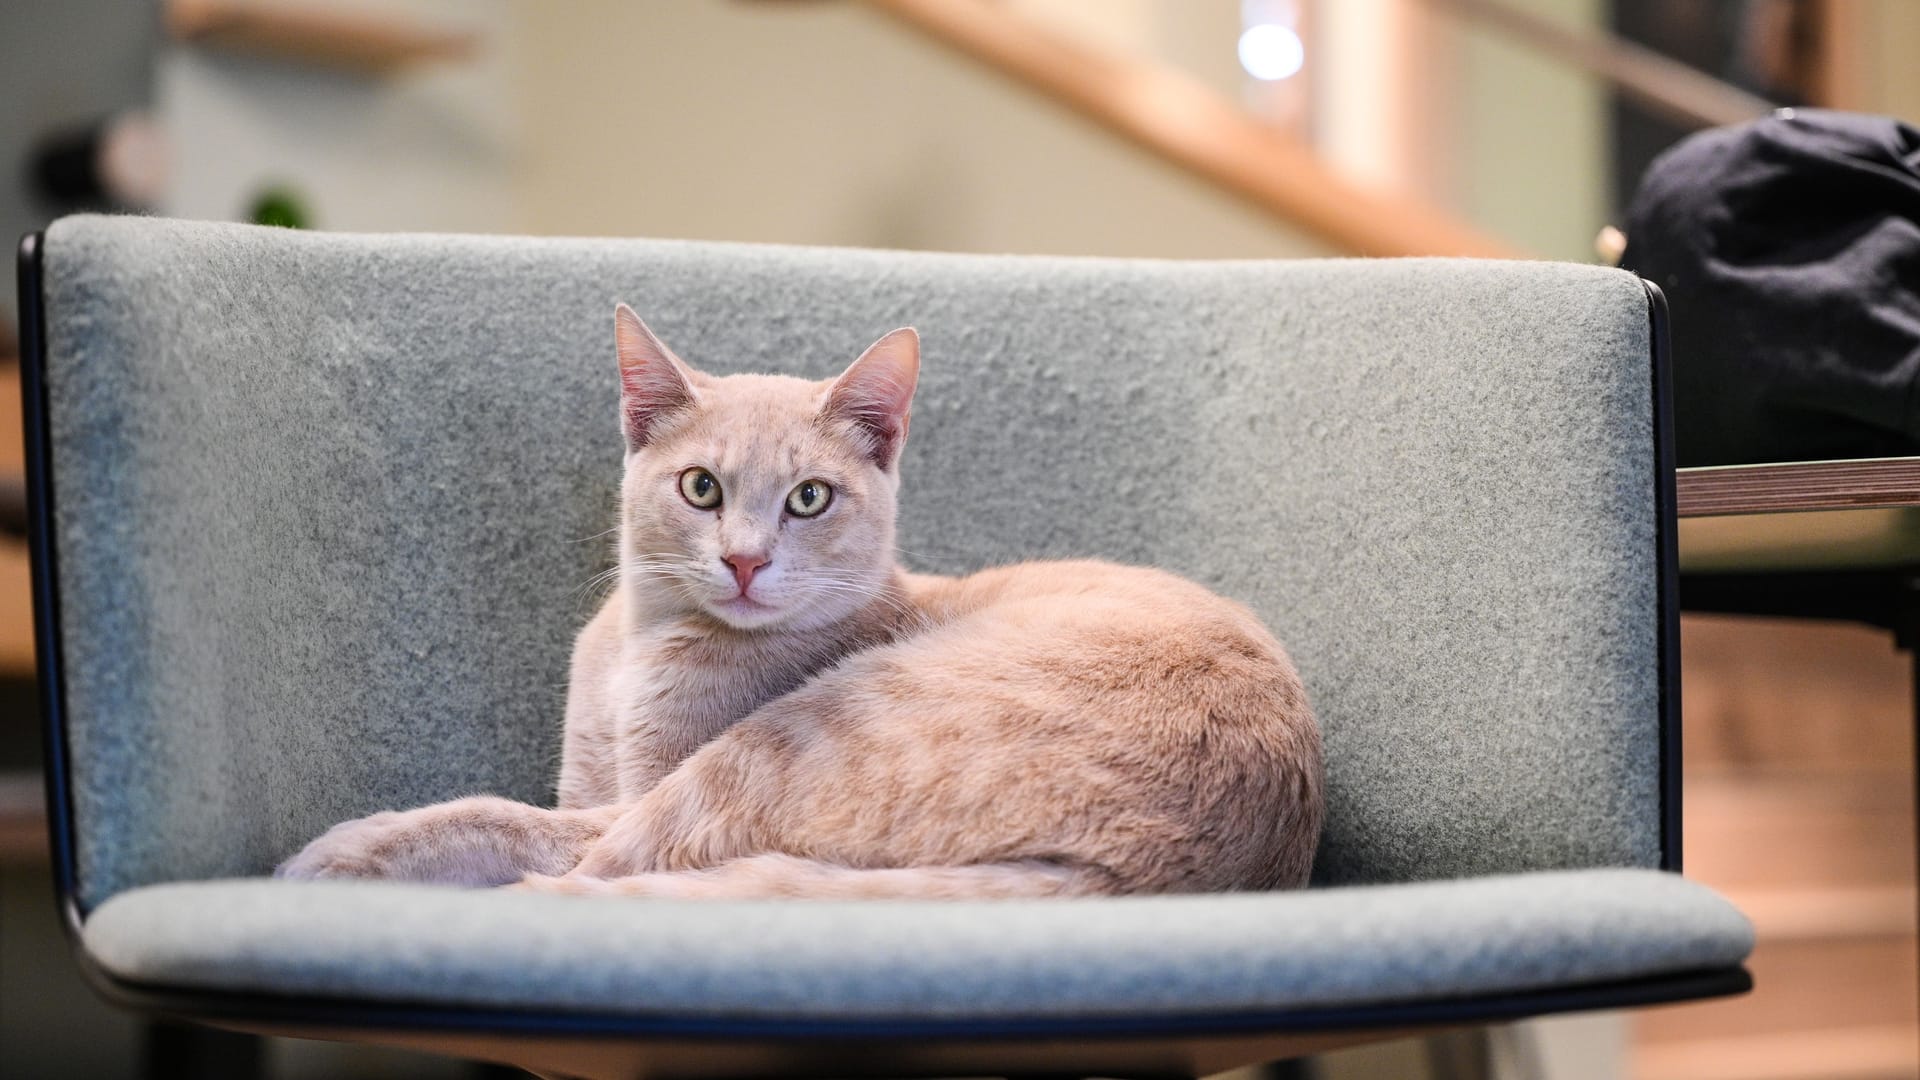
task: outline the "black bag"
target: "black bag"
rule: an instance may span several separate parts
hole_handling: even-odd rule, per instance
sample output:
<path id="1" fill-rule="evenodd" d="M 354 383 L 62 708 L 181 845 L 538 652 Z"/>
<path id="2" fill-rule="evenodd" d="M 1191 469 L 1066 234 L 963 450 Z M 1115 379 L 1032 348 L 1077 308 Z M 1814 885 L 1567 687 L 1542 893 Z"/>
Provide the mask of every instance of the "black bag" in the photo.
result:
<path id="1" fill-rule="evenodd" d="M 1920 140 L 1920 131 L 1891 118 L 1798 108 L 1756 122 L 1697 133 L 1654 160 L 1628 209 L 1623 266 L 1658 284 L 1670 301 L 1678 463 L 1683 466 L 1920 454 Z"/>

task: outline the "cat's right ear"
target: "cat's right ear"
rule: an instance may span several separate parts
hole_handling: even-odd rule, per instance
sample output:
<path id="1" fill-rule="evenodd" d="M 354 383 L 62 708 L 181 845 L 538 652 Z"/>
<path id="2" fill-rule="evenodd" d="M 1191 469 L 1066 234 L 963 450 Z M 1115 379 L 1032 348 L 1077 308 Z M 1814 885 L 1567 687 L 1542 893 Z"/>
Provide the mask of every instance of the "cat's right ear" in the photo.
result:
<path id="1" fill-rule="evenodd" d="M 628 451 L 638 450 L 647 443 L 663 417 L 695 405 L 697 400 L 692 383 L 692 373 L 625 303 L 619 303 L 615 311 L 616 348 L 621 376 L 623 425 Z"/>

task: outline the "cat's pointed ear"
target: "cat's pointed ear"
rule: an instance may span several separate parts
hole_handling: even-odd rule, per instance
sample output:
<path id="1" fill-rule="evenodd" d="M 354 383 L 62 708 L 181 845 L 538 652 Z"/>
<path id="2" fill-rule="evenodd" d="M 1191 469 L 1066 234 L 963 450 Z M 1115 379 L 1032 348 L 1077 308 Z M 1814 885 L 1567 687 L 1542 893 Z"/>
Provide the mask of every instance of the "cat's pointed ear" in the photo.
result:
<path id="1" fill-rule="evenodd" d="M 867 441 L 867 454 L 882 470 L 890 470 L 896 462 L 908 432 L 911 402 L 917 380 L 919 361 L 919 336 L 913 328 L 901 328 L 889 333 L 870 346 L 829 388 L 825 409 L 828 416 L 852 422 Z"/>
<path id="2" fill-rule="evenodd" d="M 692 373 L 625 303 L 620 303 L 615 311 L 616 347 L 621 377 L 623 425 L 628 451 L 637 450 L 648 442 L 660 419 L 679 410 L 692 407 L 697 401 L 692 382 Z"/>

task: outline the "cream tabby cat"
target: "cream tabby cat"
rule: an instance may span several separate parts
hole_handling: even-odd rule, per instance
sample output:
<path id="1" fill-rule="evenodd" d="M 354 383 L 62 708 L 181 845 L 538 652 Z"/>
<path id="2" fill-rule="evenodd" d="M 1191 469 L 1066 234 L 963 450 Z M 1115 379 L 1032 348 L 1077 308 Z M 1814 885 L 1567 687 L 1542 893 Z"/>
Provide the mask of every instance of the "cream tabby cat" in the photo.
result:
<path id="1" fill-rule="evenodd" d="M 615 316 L 626 448 L 617 589 L 578 637 L 572 669 L 557 810 L 483 796 L 341 824 L 280 867 L 285 878 L 376 877 L 572 892 L 662 896 L 999 897 L 1265 889 L 1306 883 L 1322 819 L 1321 738 L 1286 654 L 1246 609 L 1168 573 L 1096 562 L 1033 562 L 951 579 L 905 573 L 894 562 L 895 501 L 920 344 L 910 328 L 887 334 L 831 383 L 761 375 L 710 377 L 685 366 L 622 304 Z"/>

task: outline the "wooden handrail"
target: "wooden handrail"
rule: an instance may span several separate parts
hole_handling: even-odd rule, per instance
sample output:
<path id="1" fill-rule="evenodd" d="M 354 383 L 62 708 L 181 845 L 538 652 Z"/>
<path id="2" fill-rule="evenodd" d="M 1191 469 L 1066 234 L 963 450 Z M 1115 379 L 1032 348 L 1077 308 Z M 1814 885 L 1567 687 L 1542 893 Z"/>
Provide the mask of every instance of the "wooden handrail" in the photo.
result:
<path id="1" fill-rule="evenodd" d="M 1172 67 L 1093 45 L 988 0 L 866 0 L 869 5 L 973 59 L 988 64 L 1160 156 L 1220 186 L 1343 251 L 1369 255 L 1521 257 L 1521 252 L 1422 202 L 1368 190 L 1335 173 L 1308 145 L 1264 124 L 1202 82 Z"/>

